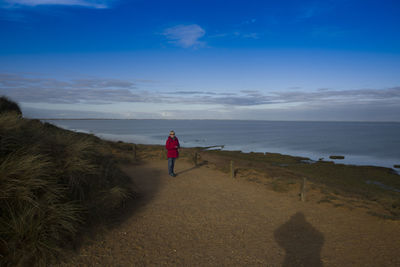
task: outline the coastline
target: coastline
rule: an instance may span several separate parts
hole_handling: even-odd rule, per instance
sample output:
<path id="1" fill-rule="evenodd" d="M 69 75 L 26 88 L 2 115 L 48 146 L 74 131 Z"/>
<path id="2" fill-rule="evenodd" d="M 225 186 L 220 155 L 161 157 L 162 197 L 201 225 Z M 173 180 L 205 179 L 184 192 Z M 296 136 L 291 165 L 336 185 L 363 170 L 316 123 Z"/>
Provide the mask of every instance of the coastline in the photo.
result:
<path id="1" fill-rule="evenodd" d="M 39 215 L 34 217 L 34 225 L 30 220 L 24 221 L 22 229 L 31 231 L 35 237 L 42 236 L 40 232 L 56 225 L 60 234 L 48 237 L 57 249 L 64 250 L 64 240 L 73 240 L 79 243 L 79 236 L 93 225 L 107 225 L 107 218 L 113 218 L 114 212 L 122 212 L 127 205 L 134 207 L 140 193 L 135 184 L 136 172 L 139 165 L 149 174 L 142 175 L 146 186 L 154 190 L 155 184 L 147 184 L 148 177 L 161 176 L 166 162 L 166 155 L 164 145 L 130 143 L 116 140 L 112 142 L 98 137 L 94 134 L 72 131 L 46 122 L 24 119 L 12 114 L 5 114 L 2 118 L 4 127 L 2 130 L 9 143 L 4 146 L 3 164 L 7 177 L 6 182 L 11 189 L 14 185 L 15 172 L 23 183 L 24 192 L 30 192 L 34 200 L 30 208 Z M 331 210 L 338 207 L 359 211 L 382 219 L 400 220 L 400 177 L 391 169 L 382 167 L 345 165 L 323 160 L 310 163 L 309 158 L 272 153 L 265 153 L 219 150 L 205 150 L 202 146 L 181 148 L 179 163 L 188 167 L 179 173 L 202 186 L 209 186 L 203 179 L 205 170 L 212 170 L 214 174 L 220 176 L 222 181 L 253 183 L 252 187 L 276 193 L 276 200 L 289 197 L 294 201 L 299 202 L 299 187 L 307 180 L 307 202 L 319 206 L 322 211 L 329 205 Z M 10 190 L 10 195 L 1 200 L 9 203 L 1 206 L 13 208 L 3 210 L 12 223 L 13 214 L 20 214 L 22 218 L 31 218 L 22 207 L 26 207 L 25 195 L 20 193 L 18 201 L 25 205 L 15 204 L 14 190 Z M 10 262 L 19 262 L 22 255 L 26 254 L 30 247 L 23 239 L 18 239 L 20 249 L 14 254 L 15 247 L 10 247 L 5 259 Z M 33 260 L 53 261 L 58 256 L 54 251 L 43 248 L 45 252 Z M 54 224 L 48 224 L 43 209 L 57 217 Z M 160 169 L 145 169 L 148 162 L 158 162 Z M 129 177 L 123 172 L 123 166 L 128 166 L 134 170 Z M 46 190 L 36 190 L 37 180 L 40 180 Z M 211 190 L 201 197 L 212 197 L 215 192 Z M 31 154 L 31 159 L 17 151 L 26 151 Z M 182 192 L 174 192 L 174 196 L 180 196 Z M 11 238 L 16 234 L 9 229 Z M 210 183 L 214 182 L 213 177 L 208 177 Z M 199 176 L 192 177 L 193 172 L 197 172 Z M 182 179 L 175 182 L 184 182 L 189 180 Z M 42 226 L 32 228 L 36 224 Z M 227 197 L 231 194 L 228 190 Z"/>
<path id="2" fill-rule="evenodd" d="M 400 175 L 400 169 L 394 167 L 399 161 L 375 158 L 363 155 L 343 155 L 344 159 L 331 159 L 332 153 L 320 153 L 309 151 L 291 151 L 287 149 L 271 149 L 267 151 L 263 149 L 253 150 L 221 144 L 225 147 L 221 151 L 240 151 L 243 153 L 275 153 L 293 157 L 300 157 L 307 158 L 308 160 L 316 162 L 320 160 L 333 162 L 336 164 L 341 164 L 357 166 L 368 166 L 388 168 L 391 169 Z M 150 142 L 147 136 L 131 135 L 121 135 L 102 133 L 95 133 L 80 129 L 73 129 L 73 131 L 94 135 L 105 140 L 116 142 L 120 141 L 134 144 L 149 145 L 163 145 L 163 142 Z M 190 149 L 203 146 L 197 146 L 194 142 L 189 145 L 183 142 L 182 147 Z M 205 147 L 218 144 L 208 144 L 203 147 Z"/>
<path id="3" fill-rule="evenodd" d="M 391 168 L 399 164 L 400 157 L 395 146 L 389 149 L 388 145 L 393 143 L 393 134 L 399 130 L 397 125 L 387 144 L 380 140 L 374 139 L 357 143 L 355 147 L 341 131 L 339 136 L 334 135 L 326 136 L 326 131 L 337 130 L 339 126 L 331 125 L 330 129 L 324 129 L 316 135 L 309 130 L 309 122 L 294 122 L 294 125 L 277 122 L 245 121 L 226 121 L 220 121 L 224 125 L 220 127 L 219 123 L 202 125 L 202 121 L 188 121 L 184 123 L 178 120 L 160 121 L 154 126 L 154 120 L 135 120 L 135 124 L 128 120 L 113 120 L 107 120 L 104 125 L 98 119 L 98 122 L 92 121 L 85 125 L 84 120 L 66 121 L 48 121 L 68 130 L 93 134 L 107 140 L 154 145 L 163 145 L 165 141 L 162 133 L 171 127 L 179 131 L 180 142 L 183 147 L 194 147 L 218 145 L 224 145 L 224 151 L 235 151 L 239 150 L 248 153 L 252 152 L 259 153 L 279 153 L 288 155 L 306 157 L 314 161 L 321 158 L 340 164 L 363 166 L 373 166 Z M 282 137 L 282 130 L 288 127 L 299 132 Z M 342 155 L 345 159 L 328 159 L 333 155 Z M 352 140 L 360 134 L 352 129 Z M 248 133 L 241 128 L 250 127 Z M 238 129 L 239 133 L 230 134 Z M 188 127 L 187 123 L 194 123 Z M 244 138 L 240 142 L 242 133 Z M 331 142 L 329 138 L 333 138 L 334 142 Z M 372 127 L 368 125 L 364 127 Z"/>

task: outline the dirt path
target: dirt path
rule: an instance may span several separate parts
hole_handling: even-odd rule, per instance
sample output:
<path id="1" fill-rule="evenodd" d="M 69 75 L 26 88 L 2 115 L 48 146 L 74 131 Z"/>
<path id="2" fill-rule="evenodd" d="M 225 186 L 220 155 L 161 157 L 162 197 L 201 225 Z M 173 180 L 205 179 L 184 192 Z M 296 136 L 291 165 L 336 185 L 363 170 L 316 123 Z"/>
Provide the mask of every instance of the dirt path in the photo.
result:
<path id="1" fill-rule="evenodd" d="M 335 208 L 328 204 L 303 203 L 293 194 L 277 193 L 255 183 L 231 179 L 228 175 L 213 169 L 207 165 L 196 168 L 182 161 L 177 161 L 176 170 L 178 176 L 174 179 L 166 174 L 166 161 L 153 161 L 139 166 L 126 166 L 125 171 L 132 176 L 143 195 L 130 217 L 121 224 L 108 232 L 98 241 L 81 249 L 78 256 L 72 258 L 68 265 L 73 266 L 236 266 L 400 266 L 400 222 L 379 219 L 356 210 L 351 211 L 343 208 Z"/>

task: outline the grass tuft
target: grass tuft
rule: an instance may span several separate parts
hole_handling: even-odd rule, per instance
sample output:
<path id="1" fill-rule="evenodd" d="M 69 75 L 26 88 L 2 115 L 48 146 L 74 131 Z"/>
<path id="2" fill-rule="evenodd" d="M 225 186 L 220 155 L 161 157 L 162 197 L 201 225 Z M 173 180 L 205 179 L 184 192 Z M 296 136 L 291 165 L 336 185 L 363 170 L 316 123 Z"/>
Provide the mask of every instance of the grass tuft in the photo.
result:
<path id="1" fill-rule="evenodd" d="M 1 96 L 0 99 L 0 113 L 11 112 L 13 112 L 19 115 L 23 114 L 22 113 L 20 108 L 18 104 L 15 102 L 4 96 Z"/>
<path id="2" fill-rule="evenodd" d="M 16 112 L 0 112 L 0 265 L 5 266 L 44 266 L 51 265 L 63 252 L 68 244 L 73 242 L 93 218 L 109 214 L 115 209 L 119 207 L 132 196 L 130 180 L 124 173 L 117 168 L 117 162 L 129 159 L 129 150 L 126 145 L 114 143 L 102 140 L 92 135 L 71 132 L 41 121 L 24 119 Z M 113 155 L 113 151 L 118 151 L 118 158 Z"/>

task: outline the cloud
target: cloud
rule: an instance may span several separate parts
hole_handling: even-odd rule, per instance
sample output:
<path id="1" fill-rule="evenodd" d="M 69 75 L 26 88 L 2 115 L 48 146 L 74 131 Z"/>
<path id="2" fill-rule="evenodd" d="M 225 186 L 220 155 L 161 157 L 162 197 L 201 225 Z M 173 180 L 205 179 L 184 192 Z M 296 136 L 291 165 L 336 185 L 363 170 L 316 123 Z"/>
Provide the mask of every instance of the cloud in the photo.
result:
<path id="1" fill-rule="evenodd" d="M 198 110 L 214 110 L 214 115 L 219 118 L 254 119 L 262 119 L 325 120 L 385 120 L 400 121 L 400 86 L 388 88 L 377 89 L 337 90 L 329 88 L 322 88 L 312 91 L 301 90 L 301 88 L 294 90 L 274 91 L 264 92 L 260 90 L 243 90 L 239 92 L 223 92 L 179 90 L 166 92 L 141 90 L 136 83 L 125 80 L 98 78 L 67 80 L 61 80 L 6 73 L 0 74 L 0 95 L 5 95 L 27 107 L 52 106 L 59 104 L 65 104 L 69 107 L 78 109 L 88 105 L 97 106 L 100 110 L 109 108 L 114 118 L 119 116 L 112 107 L 121 106 L 120 104 L 137 103 L 131 107 L 142 105 L 148 107 L 150 113 L 138 114 L 136 110 L 131 110 L 136 116 L 151 118 L 155 113 L 160 115 L 161 107 L 174 107 L 174 110 L 164 109 L 166 115 L 179 113 L 186 118 L 212 118 L 211 112 L 207 115 Z M 96 115 L 88 113 L 82 117 L 88 117 Z M 187 106 L 193 112 L 186 112 Z M 76 117 L 73 113 L 67 113 L 71 116 Z M 62 114 L 62 109 L 56 114 Z M 153 115 L 150 111 L 155 110 Z"/>
<path id="2" fill-rule="evenodd" d="M 173 99 L 166 97 L 163 99 L 167 102 L 171 100 L 178 102 L 196 104 L 210 104 L 249 107 L 263 105 L 278 105 L 283 106 L 287 105 L 322 106 L 326 105 L 330 106 L 339 105 L 359 105 L 363 104 L 386 105 L 396 105 L 400 108 L 400 93 L 400 87 L 392 87 L 394 88 L 378 89 L 339 90 L 328 89 L 313 91 L 288 91 L 262 92 L 254 90 L 242 90 L 240 94 L 228 95 L 216 94 L 212 95 L 200 94 L 195 95 L 187 94 L 188 95 L 181 94 L 181 97 L 175 95 Z"/>
<path id="3" fill-rule="evenodd" d="M 251 19 L 247 20 L 246 20 L 241 23 L 242 25 L 246 25 L 255 23 L 256 22 L 256 18 Z"/>
<path id="4" fill-rule="evenodd" d="M 219 33 L 208 36 L 211 38 L 222 38 L 239 39 L 237 38 L 246 39 L 252 39 L 256 40 L 261 38 L 264 34 L 265 33 L 253 32 L 245 32 L 238 30 L 231 32 Z"/>
<path id="5" fill-rule="evenodd" d="M 214 95 L 227 96 L 231 96 L 236 95 L 236 93 L 218 92 L 202 91 L 174 91 L 172 92 L 167 93 L 169 94 L 186 95 Z"/>
<path id="6" fill-rule="evenodd" d="M 377 89 L 368 89 L 346 90 L 333 90 L 328 88 L 311 92 L 292 91 L 288 92 L 287 91 L 281 92 L 274 92 L 273 98 L 282 100 L 285 103 L 303 102 L 312 103 L 334 103 L 338 104 L 351 103 L 359 103 L 382 102 L 391 103 L 394 101 L 400 101 L 400 87 L 391 87 L 393 88 Z"/>
<path id="7" fill-rule="evenodd" d="M 344 2 L 340 1 L 321 1 L 315 2 L 314 0 L 314 2 L 307 4 L 305 4 L 300 7 L 296 10 L 297 15 L 295 16 L 296 20 L 306 20 L 311 19 L 315 17 L 319 17 L 325 15 L 323 14 L 335 12 L 337 7 L 341 5 Z"/>
<path id="8" fill-rule="evenodd" d="M 197 24 L 193 24 L 191 25 L 178 25 L 164 30 L 163 35 L 168 39 L 170 43 L 175 43 L 175 44 L 184 48 L 194 47 L 195 48 L 202 47 L 206 43 L 198 40 L 205 35 L 206 31 Z"/>
<path id="9" fill-rule="evenodd" d="M 2 7 L 5 8 L 16 8 L 25 6 L 29 6 L 33 7 L 43 5 L 54 5 L 75 6 L 79 6 L 91 8 L 100 9 L 109 8 L 112 1 L 113 0 L 2 0 L 3 4 Z"/>
<path id="10" fill-rule="evenodd" d="M 327 12 L 331 12 L 335 7 L 336 4 L 335 1 L 323 1 L 316 3 L 317 2 L 310 3 L 312 4 L 307 4 L 299 8 L 297 14 L 296 18 L 302 20 L 304 20 L 319 16 Z"/>
<path id="11" fill-rule="evenodd" d="M 313 91 L 295 90 L 276 91 L 264 92 L 257 90 L 243 90 L 238 93 L 228 92 L 197 91 L 183 90 L 168 92 L 140 91 L 135 83 L 127 80 L 99 78 L 66 80 L 61 80 L 6 73 L 0 73 L 0 93 L 11 97 L 17 101 L 28 102 L 61 103 L 90 103 L 101 104 L 115 102 L 171 103 L 212 104 L 239 106 L 251 106 L 275 104 L 299 104 L 310 105 L 327 104 L 331 105 L 338 104 L 377 103 L 385 104 L 396 102 L 400 103 L 400 87 L 396 87 L 380 89 L 336 90 L 325 88 Z"/>
<path id="12" fill-rule="evenodd" d="M 134 88 L 134 83 L 128 81 L 113 79 L 80 79 L 78 80 L 73 80 L 73 87 L 77 87 L 82 88 L 80 87 L 91 88 Z"/>
<path id="13" fill-rule="evenodd" d="M 342 38 L 352 33 L 348 30 L 344 30 L 338 27 L 326 26 L 322 26 L 318 27 L 315 27 L 310 30 L 309 35 L 312 37 L 316 39 L 331 39 Z"/>
<path id="14" fill-rule="evenodd" d="M 100 79 L 81 79 L 65 81 L 47 78 L 33 78 L 16 74 L 1 73 L 0 76 L 0 93 L 8 96 L 18 101 L 30 103 L 70 103 L 68 104 L 79 103 L 106 104 L 106 103 L 126 101 L 128 102 L 145 101 L 145 94 L 135 93 L 130 90 L 136 90 L 136 85 L 132 82 L 124 80 L 98 78 Z"/>
<path id="15" fill-rule="evenodd" d="M 217 93 L 213 92 L 197 91 L 173 91 L 175 92 L 171 92 L 171 94 L 184 95 L 196 95 L 200 94 L 204 95 L 205 94 L 210 95 L 214 95 Z"/>
<path id="16" fill-rule="evenodd" d="M 106 89 L 104 88 L 118 89 L 122 88 L 127 89 L 134 89 L 136 88 L 134 83 L 126 80 L 110 79 L 99 78 L 95 79 L 78 79 L 69 81 L 65 81 L 48 78 L 32 78 L 28 76 L 24 76 L 15 74 L 4 73 L 0 73 L 0 88 L 26 88 L 39 87 L 44 89 L 46 88 L 63 89 L 86 88 L 99 88 Z"/>
<path id="17" fill-rule="evenodd" d="M 230 30 L 223 32 L 216 31 L 216 32 L 210 35 L 209 33 L 208 37 L 211 38 L 219 38 L 240 39 L 254 39 L 256 40 L 262 38 L 265 34 L 265 32 L 255 32 L 254 29 L 254 25 L 252 24 L 255 24 L 257 20 L 256 18 L 251 18 L 253 19 L 249 19 L 245 20 L 238 24 L 234 24 Z"/>
<path id="18" fill-rule="evenodd" d="M 36 108 L 30 107 L 25 107 L 23 104 L 21 107 L 24 117 L 33 118 L 48 118 L 46 119 L 55 118 L 75 118 L 79 119 L 86 118 L 103 118 L 108 119 L 117 118 L 121 117 L 116 113 L 110 112 L 102 112 L 86 110 L 73 110 L 51 109 Z"/>
<path id="19" fill-rule="evenodd" d="M 297 18 L 302 19 L 307 19 L 312 17 L 319 13 L 320 8 L 316 6 L 309 6 L 301 9 Z"/>
<path id="20" fill-rule="evenodd" d="M 240 92 L 244 93 L 249 94 L 259 93 L 259 91 L 257 90 L 241 90 Z"/>
<path id="21" fill-rule="evenodd" d="M 300 120 L 311 121 L 400 121 L 400 109 L 399 105 L 383 105 L 376 103 L 368 103 L 355 105 L 340 104 L 328 105 L 306 105 L 296 106 L 289 108 L 285 107 L 263 108 L 259 108 L 255 109 L 247 106 L 224 106 L 220 108 L 209 109 L 205 109 L 201 111 L 188 109 L 172 109 L 164 110 L 164 117 L 170 119 L 224 119 L 247 120 L 273 120 L 296 121 Z"/>

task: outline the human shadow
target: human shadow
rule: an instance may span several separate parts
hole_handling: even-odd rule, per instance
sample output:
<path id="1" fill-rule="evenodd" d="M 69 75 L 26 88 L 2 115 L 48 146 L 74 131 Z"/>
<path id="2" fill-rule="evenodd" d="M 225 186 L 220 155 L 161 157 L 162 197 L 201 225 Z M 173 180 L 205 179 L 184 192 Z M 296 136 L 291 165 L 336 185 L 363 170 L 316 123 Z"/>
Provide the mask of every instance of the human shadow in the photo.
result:
<path id="1" fill-rule="evenodd" d="M 207 164 L 207 161 L 203 161 L 203 162 L 197 164 L 197 165 L 187 169 L 180 171 L 175 174 L 180 175 L 184 173 L 189 172 L 202 166 Z"/>
<path id="2" fill-rule="evenodd" d="M 323 266 L 321 259 L 321 250 L 324 242 L 324 238 L 323 234 L 313 227 L 306 219 L 303 213 L 299 212 L 291 216 L 290 220 L 275 230 L 274 236 L 278 244 L 285 249 L 286 255 L 282 266 L 305 266 L 309 267 L 319 266 Z"/>

